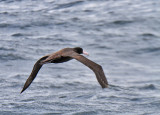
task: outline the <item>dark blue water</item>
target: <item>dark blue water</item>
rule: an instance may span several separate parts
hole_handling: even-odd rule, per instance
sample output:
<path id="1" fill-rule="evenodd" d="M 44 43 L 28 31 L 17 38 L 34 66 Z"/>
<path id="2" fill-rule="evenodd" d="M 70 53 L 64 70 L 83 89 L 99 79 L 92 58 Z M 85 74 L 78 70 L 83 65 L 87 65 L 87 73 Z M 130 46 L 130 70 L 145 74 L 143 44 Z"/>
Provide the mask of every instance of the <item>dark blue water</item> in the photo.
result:
<path id="1" fill-rule="evenodd" d="M 47 115 L 51 114 L 80 115 L 158 115 L 160 112 L 160 40 L 160 0 L 42 0 L 0 0 L 0 115 L 25 114 L 39 114 Z M 80 46 L 90 54 L 90 56 L 86 57 L 102 65 L 110 86 L 106 89 L 101 89 L 93 72 L 82 64 L 74 60 L 66 63 L 58 64 L 48 64 L 43 66 L 37 77 L 28 89 L 22 95 L 20 92 L 33 67 L 34 63 L 42 56 L 59 50 L 66 47 L 75 47 Z"/>

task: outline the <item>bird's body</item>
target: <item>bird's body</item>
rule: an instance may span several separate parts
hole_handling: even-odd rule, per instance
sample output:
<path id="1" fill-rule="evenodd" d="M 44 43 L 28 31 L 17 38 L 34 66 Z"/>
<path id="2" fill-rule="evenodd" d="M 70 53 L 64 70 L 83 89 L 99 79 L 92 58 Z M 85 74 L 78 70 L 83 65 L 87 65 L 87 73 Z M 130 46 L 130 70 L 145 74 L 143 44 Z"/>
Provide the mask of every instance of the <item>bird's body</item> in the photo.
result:
<path id="1" fill-rule="evenodd" d="M 36 76 L 38 72 L 41 68 L 43 64 L 50 63 L 62 63 L 68 61 L 72 59 L 75 59 L 79 61 L 90 68 L 95 74 L 97 78 L 98 81 L 102 87 L 103 88 L 104 88 L 108 87 L 108 83 L 103 71 L 102 67 L 94 62 L 88 59 L 81 55 L 79 54 L 83 54 L 82 53 L 87 55 L 87 53 L 83 51 L 83 49 L 79 47 L 75 47 L 77 48 L 65 48 L 61 50 L 51 54 L 49 54 L 45 56 L 44 56 L 37 61 L 34 66 L 32 71 L 23 88 L 21 92 L 21 93 L 26 89 L 27 89 L 32 82 Z"/>
<path id="2" fill-rule="evenodd" d="M 74 59 L 68 56 L 66 56 L 72 53 L 72 52 L 71 48 L 65 48 L 57 52 L 56 52 L 45 56 L 48 56 L 47 59 L 43 60 L 42 63 L 43 64 L 44 63 L 48 63 L 46 62 L 51 63 L 61 63 L 71 60 L 72 59 Z"/>

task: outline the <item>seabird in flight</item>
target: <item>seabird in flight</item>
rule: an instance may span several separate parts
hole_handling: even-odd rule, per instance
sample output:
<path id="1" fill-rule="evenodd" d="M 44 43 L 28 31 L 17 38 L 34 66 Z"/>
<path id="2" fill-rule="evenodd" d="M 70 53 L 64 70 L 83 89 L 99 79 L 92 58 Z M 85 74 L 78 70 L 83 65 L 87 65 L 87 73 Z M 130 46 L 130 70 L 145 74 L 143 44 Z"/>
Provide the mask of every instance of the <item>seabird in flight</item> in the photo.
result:
<path id="1" fill-rule="evenodd" d="M 75 60 L 79 61 L 91 69 L 95 74 L 98 81 L 102 88 L 106 88 L 108 87 L 108 83 L 102 68 L 100 65 L 88 59 L 82 55 L 79 54 L 83 54 L 88 55 L 88 53 L 83 51 L 83 49 L 79 47 L 74 47 L 76 48 L 65 48 L 61 50 L 51 54 L 49 54 L 45 56 L 44 56 L 38 60 L 35 64 L 31 73 L 29 77 L 25 83 L 23 88 L 21 92 L 21 93 L 27 89 L 35 78 L 38 72 L 41 68 L 43 64 L 50 63 L 62 63 L 68 61 L 72 59 L 77 59 Z"/>

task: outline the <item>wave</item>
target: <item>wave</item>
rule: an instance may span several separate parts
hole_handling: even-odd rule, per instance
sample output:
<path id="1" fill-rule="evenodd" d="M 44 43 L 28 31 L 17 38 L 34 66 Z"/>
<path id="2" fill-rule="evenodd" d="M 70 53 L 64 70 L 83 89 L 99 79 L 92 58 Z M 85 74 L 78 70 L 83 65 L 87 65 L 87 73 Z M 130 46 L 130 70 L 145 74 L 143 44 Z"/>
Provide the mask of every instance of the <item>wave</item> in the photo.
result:
<path id="1" fill-rule="evenodd" d="M 10 48 L 0 47 L 0 51 L 15 51 L 15 49 L 14 48 Z"/>
<path id="2" fill-rule="evenodd" d="M 20 37 L 27 36 L 31 36 L 31 34 L 19 33 L 15 33 L 11 35 L 14 37 Z"/>
<path id="3" fill-rule="evenodd" d="M 144 33 L 139 36 L 148 37 L 157 37 L 157 36 L 151 33 Z"/>
<path id="4" fill-rule="evenodd" d="M 19 28 L 24 29 L 28 27 L 31 27 L 33 25 L 31 24 L 23 24 L 13 23 L 15 24 L 9 23 L 0 23 L 0 28 Z"/>
<path id="5" fill-rule="evenodd" d="M 127 20 L 115 20 L 117 21 L 113 21 L 112 23 L 117 25 L 121 25 L 133 23 L 133 21 Z"/>
<path id="6" fill-rule="evenodd" d="M 153 53 L 160 52 L 160 47 L 150 47 L 146 48 L 142 48 L 135 51 L 136 54 L 149 53 Z"/>
<path id="7" fill-rule="evenodd" d="M 156 88 L 156 86 L 152 84 L 148 84 L 150 85 L 146 85 L 138 88 L 141 90 L 155 90 Z"/>
<path id="8" fill-rule="evenodd" d="M 72 2 L 60 4 L 54 9 L 57 9 L 67 8 L 81 4 L 83 1 L 75 1 L 73 2 Z"/>
<path id="9" fill-rule="evenodd" d="M 41 20 L 39 21 L 34 21 L 23 23 L 25 22 L 19 23 L 0 23 L 0 28 L 16 28 L 25 29 L 31 27 L 38 27 L 36 26 L 40 27 L 49 26 L 51 25 L 51 22 L 49 21 Z"/>
<path id="10" fill-rule="evenodd" d="M 0 60 L 6 60 L 4 61 L 13 60 L 20 60 L 18 59 L 22 60 L 26 60 L 27 59 L 23 56 L 18 55 L 16 54 L 11 53 L 7 54 L 0 54 Z"/>

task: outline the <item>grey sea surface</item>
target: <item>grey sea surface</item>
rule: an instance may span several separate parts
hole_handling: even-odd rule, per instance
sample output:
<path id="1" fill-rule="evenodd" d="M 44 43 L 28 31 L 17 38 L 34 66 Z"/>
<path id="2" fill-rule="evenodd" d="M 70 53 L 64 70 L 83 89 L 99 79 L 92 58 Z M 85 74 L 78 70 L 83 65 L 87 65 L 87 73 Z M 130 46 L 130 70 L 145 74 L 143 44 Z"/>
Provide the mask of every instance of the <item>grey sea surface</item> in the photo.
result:
<path id="1" fill-rule="evenodd" d="M 75 115 L 156 115 L 160 114 L 160 0 L 0 0 L 0 115 Z M 38 59 L 45 55 L 59 50 L 66 47 L 81 47 L 91 55 L 86 57 L 102 65 L 110 86 L 103 90 L 99 85 L 93 72 L 88 68 L 79 62 L 75 60 L 60 64 L 48 64 L 44 65 L 31 85 L 24 93 L 20 94 L 21 89 L 31 72 L 34 64 Z"/>

